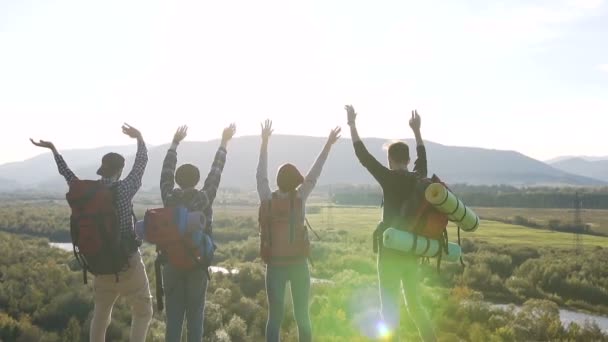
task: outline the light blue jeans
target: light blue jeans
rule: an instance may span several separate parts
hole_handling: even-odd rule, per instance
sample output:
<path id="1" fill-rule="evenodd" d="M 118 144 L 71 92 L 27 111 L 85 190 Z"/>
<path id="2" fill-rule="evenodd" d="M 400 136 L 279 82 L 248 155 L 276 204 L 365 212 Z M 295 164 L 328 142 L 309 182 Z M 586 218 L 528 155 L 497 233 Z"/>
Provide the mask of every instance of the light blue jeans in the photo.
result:
<path id="1" fill-rule="evenodd" d="M 169 264 L 165 264 L 162 271 L 165 293 L 166 321 L 166 329 L 165 342 L 180 342 L 184 318 L 186 318 L 187 326 L 187 342 L 201 342 L 203 337 L 203 329 L 205 298 L 208 283 L 207 272 L 203 269 L 197 269 L 186 271 L 177 269 Z"/>
<path id="2" fill-rule="evenodd" d="M 298 264 L 286 266 L 276 266 L 268 265 L 266 275 L 266 290 L 268 298 L 268 306 L 269 310 L 266 331 L 266 342 L 278 342 L 280 339 L 280 330 L 284 315 L 285 293 L 287 282 L 290 282 L 293 304 L 294 315 L 298 328 L 299 342 L 310 342 L 312 338 L 311 324 L 309 314 L 309 301 L 311 282 L 308 265 L 306 261 Z"/>

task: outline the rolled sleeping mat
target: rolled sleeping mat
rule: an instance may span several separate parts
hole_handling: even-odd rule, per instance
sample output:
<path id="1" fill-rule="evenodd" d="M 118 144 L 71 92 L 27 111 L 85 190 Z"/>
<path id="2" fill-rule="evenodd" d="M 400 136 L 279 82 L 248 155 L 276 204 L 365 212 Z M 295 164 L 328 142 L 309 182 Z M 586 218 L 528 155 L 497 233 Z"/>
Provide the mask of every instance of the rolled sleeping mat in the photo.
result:
<path id="1" fill-rule="evenodd" d="M 439 241 L 420 236 L 417 237 L 416 247 L 415 251 L 412 251 L 416 237 L 413 233 L 393 228 L 388 228 L 383 234 L 383 245 L 388 248 L 407 253 L 412 253 L 419 256 L 426 257 L 434 257 L 438 254 L 440 246 Z M 462 252 L 461 247 L 457 244 L 449 242 L 448 245 L 448 253 L 442 252 L 442 259 L 454 262 L 459 260 Z"/>
<path id="2" fill-rule="evenodd" d="M 433 183 L 428 186 L 425 192 L 425 198 L 430 203 L 439 211 L 447 215 L 449 220 L 455 223 L 463 230 L 467 232 L 474 232 L 479 227 L 479 218 L 475 212 L 468 207 L 441 183 Z"/>

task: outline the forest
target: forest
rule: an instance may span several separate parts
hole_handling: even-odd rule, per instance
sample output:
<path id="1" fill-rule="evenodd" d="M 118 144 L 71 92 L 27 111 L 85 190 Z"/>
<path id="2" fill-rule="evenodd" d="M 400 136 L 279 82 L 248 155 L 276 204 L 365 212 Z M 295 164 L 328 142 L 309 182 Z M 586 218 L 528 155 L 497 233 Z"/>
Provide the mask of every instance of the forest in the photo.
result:
<path id="1" fill-rule="evenodd" d="M 559 316 L 559 308 L 570 308 L 608 316 L 608 268 L 608 249 L 598 246 L 585 248 L 582 252 L 546 246 L 501 245 L 474 238 L 464 238 L 463 245 L 466 266 L 464 270 L 458 263 L 442 263 L 440 274 L 436 271 L 434 262 L 422 266 L 423 301 L 437 327 L 441 341 L 520 341 L 525 340 L 608 341 L 608 335 L 592 322 L 562 325 Z M 0 341 L 86 341 L 92 308 L 91 288 L 82 284 L 81 274 L 71 254 L 48 246 L 48 239 L 0 232 Z M 369 244 L 369 230 L 320 227 L 321 241 L 314 241 L 312 274 L 315 279 L 311 304 L 314 341 L 369 341 L 378 336 L 378 302 L 375 260 Z M 215 238 L 219 247 L 215 264 L 239 272 L 227 275 L 215 272 L 208 288 L 205 321 L 205 341 L 263 341 L 267 305 L 264 287 L 264 267 L 258 256 L 257 223 L 252 216 L 219 215 L 215 222 Z M 130 314 L 122 300 L 115 308 L 108 336 L 111 341 L 127 340 Z M 156 311 L 147 341 L 163 341 L 164 314 Z M 283 327 L 283 341 L 297 341 L 296 326 L 289 309 Z M 412 325 L 403 306 L 403 323 L 399 334 L 407 340 L 416 340 Z M 143 251 L 152 287 L 155 275 L 153 270 L 154 248 L 146 244 Z M 64 224 L 60 214 L 47 216 L 52 221 L 46 227 Z M 343 227 L 349 215 L 346 211 L 338 214 L 335 224 Z M 323 213 L 311 215 L 311 220 L 319 226 Z M 510 303 L 515 305 L 500 307 L 495 303 Z M 23 227 L 31 226 L 33 222 L 23 222 Z"/>
<path id="2" fill-rule="evenodd" d="M 608 188 L 573 188 L 565 187 L 561 188 L 541 187 L 521 188 L 503 185 L 487 186 L 477 185 L 455 184 L 449 186 L 452 191 L 470 206 L 524 208 L 573 208 L 575 202 L 578 198 L 584 209 L 608 209 Z M 333 188 L 333 202 L 342 205 L 379 205 L 381 201 L 381 190 L 376 186 L 354 186 L 350 185 Z"/>

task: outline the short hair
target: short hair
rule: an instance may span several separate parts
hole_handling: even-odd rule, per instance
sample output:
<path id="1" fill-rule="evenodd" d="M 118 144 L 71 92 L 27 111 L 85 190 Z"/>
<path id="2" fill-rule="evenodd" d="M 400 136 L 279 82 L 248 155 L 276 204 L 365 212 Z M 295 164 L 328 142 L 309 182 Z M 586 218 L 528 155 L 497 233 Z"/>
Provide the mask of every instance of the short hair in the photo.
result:
<path id="1" fill-rule="evenodd" d="M 278 171 L 277 176 L 277 183 L 278 187 L 281 192 L 291 192 L 296 190 L 296 188 L 304 182 L 304 178 L 296 167 L 292 164 L 286 163 L 281 166 Z"/>
<path id="2" fill-rule="evenodd" d="M 388 157 L 395 162 L 400 163 L 407 163 L 410 159 L 409 148 L 407 144 L 403 142 L 393 142 L 388 147 Z"/>
<path id="3" fill-rule="evenodd" d="M 191 164 L 184 164 L 178 168 L 175 174 L 175 180 L 179 187 L 183 189 L 188 188 L 195 187 L 200 180 L 200 174 L 199 169 L 195 166 Z"/>

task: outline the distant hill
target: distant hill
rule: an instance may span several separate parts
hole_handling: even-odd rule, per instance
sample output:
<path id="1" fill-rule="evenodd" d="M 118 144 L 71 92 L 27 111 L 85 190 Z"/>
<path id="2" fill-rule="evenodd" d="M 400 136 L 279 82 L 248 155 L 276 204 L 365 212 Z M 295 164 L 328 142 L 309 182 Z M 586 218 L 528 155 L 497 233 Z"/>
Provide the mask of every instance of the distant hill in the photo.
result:
<path id="1" fill-rule="evenodd" d="M 58 172 L 54 166 L 54 160 L 51 153 L 45 153 L 23 161 L 0 165 L 0 177 L 11 181 L 15 186 L 29 187 L 37 185 L 48 180 L 53 174 Z M 86 167 L 92 164 L 99 164 L 102 156 L 106 153 L 113 151 L 126 155 L 135 153 L 136 149 L 136 145 L 128 146 L 111 146 L 89 149 L 80 149 L 61 151 L 65 159 L 69 161 L 71 168 L 76 169 Z M 0 187 L 2 183 L 0 180 Z"/>
<path id="2" fill-rule="evenodd" d="M 575 173 L 581 175 L 601 180 L 608 182 L 608 160 L 590 160 L 582 158 L 570 158 L 563 160 L 559 161 L 552 164 L 552 166 L 563 171 L 571 173 Z"/>
<path id="3" fill-rule="evenodd" d="M 581 159 L 587 161 L 599 161 L 608 160 L 608 156 L 560 156 L 555 158 L 547 160 L 544 162 L 550 165 L 553 165 L 559 162 L 560 162 L 571 159 Z"/>
<path id="4" fill-rule="evenodd" d="M 448 183 L 489 184 L 504 184 L 522 186 L 555 185 L 589 186 L 606 185 L 603 181 L 566 172 L 514 151 L 506 151 L 478 148 L 447 146 L 430 142 L 426 142 L 430 173 L 437 173 Z M 229 146 L 228 159 L 223 176 L 222 185 L 255 190 L 255 174 L 259 151 L 260 137 L 246 136 L 234 139 Z M 307 171 L 324 144 L 325 138 L 277 135 L 272 137 L 270 145 L 269 172 L 272 181 L 279 165 L 284 162 L 291 162 L 298 166 L 303 172 Z M 62 179 L 58 174 L 50 153 L 20 163 L 16 163 L 0 166 L 0 177 L 16 180 L 24 187 L 35 187 L 41 189 L 65 189 Z M 344 183 L 353 184 L 374 184 L 374 180 L 356 160 L 351 141 L 347 139 L 341 139 L 333 149 L 319 181 L 319 185 Z M 105 148 L 64 152 L 64 158 L 81 178 L 95 177 L 95 173 L 102 155 L 107 151 L 114 150 L 124 153 L 127 159 L 124 177 L 133 163 L 135 149 L 134 145 L 115 148 Z M 220 141 L 215 140 L 206 142 L 183 142 L 178 151 L 179 164 L 192 163 L 199 166 L 203 175 L 207 173 Z M 158 189 L 162 162 L 168 145 L 149 148 L 149 162 L 143 182 L 143 189 Z M 386 153 L 383 149 L 386 139 L 369 138 L 364 140 L 368 150 L 378 158 L 382 163 L 386 163 Z M 414 141 L 406 140 L 411 148 L 412 158 L 415 159 Z"/>
<path id="5" fill-rule="evenodd" d="M 11 191 L 19 188 L 19 183 L 18 183 L 15 181 L 10 179 L 0 178 L 0 191 Z"/>

